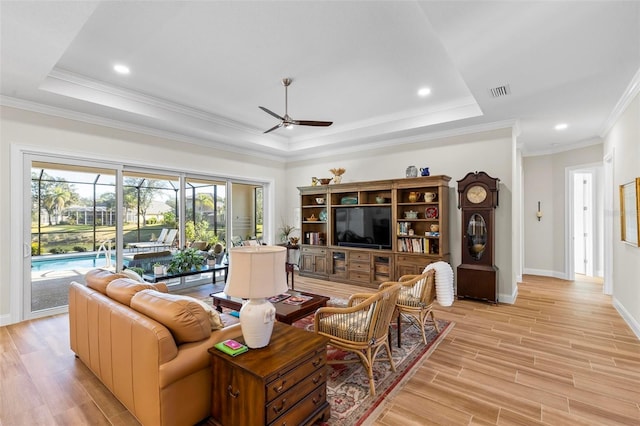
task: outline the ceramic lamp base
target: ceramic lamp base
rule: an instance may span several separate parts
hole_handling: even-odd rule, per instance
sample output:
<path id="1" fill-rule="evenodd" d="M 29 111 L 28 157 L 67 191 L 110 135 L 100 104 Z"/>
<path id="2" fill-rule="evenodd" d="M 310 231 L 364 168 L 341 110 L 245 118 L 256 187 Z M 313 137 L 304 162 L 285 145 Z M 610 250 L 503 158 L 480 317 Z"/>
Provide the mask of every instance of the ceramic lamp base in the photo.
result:
<path id="1" fill-rule="evenodd" d="M 276 308 L 264 298 L 254 298 L 245 303 L 240 310 L 240 322 L 245 344 L 250 348 L 261 348 L 268 345 L 272 332 L 275 319 Z"/>

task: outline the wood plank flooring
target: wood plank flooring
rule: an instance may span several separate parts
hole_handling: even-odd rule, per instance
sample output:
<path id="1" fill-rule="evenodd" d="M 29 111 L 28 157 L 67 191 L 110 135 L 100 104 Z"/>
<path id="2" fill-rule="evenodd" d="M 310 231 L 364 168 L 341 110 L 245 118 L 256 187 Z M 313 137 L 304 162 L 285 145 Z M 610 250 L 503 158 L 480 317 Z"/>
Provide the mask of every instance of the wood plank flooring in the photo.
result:
<path id="1" fill-rule="evenodd" d="M 456 300 L 451 308 L 436 307 L 436 316 L 457 324 L 427 361 L 418 367 L 412 378 L 392 397 L 372 424 L 381 426 L 436 425 L 640 425 L 640 342 L 611 305 L 611 298 L 602 294 L 602 284 L 596 280 L 566 281 L 533 276 L 525 276 L 515 305 L 502 304 L 495 306 L 467 300 Z M 80 361 L 76 360 L 69 348 L 67 314 L 0 327 L 0 425 L 134 425 L 139 424 Z M 296 276 L 296 289 L 342 298 L 367 289 Z M 187 291 L 193 295 L 208 295 L 212 289 L 211 284 Z"/>

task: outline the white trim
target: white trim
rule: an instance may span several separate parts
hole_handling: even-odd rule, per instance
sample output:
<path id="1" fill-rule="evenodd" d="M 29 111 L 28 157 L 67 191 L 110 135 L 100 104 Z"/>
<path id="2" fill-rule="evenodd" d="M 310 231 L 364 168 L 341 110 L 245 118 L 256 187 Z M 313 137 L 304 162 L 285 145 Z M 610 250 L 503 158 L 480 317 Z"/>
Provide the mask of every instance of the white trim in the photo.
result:
<path id="1" fill-rule="evenodd" d="M 512 294 L 507 294 L 499 293 L 498 297 L 499 303 L 514 304 L 517 298 L 518 294 L 518 286 L 516 285 L 515 284 Z"/>
<path id="2" fill-rule="evenodd" d="M 614 171 L 615 147 L 612 147 L 610 152 L 605 155 L 603 161 L 604 176 L 603 191 L 603 208 L 604 212 L 603 219 L 603 242 L 604 246 L 603 255 L 603 293 L 609 295 L 613 294 L 613 242 L 614 238 L 613 234 L 614 224 L 613 213 L 615 212 L 614 201 Z"/>
<path id="3" fill-rule="evenodd" d="M 554 271 L 538 269 L 530 268 L 525 268 L 523 272 L 524 275 L 534 275 L 539 276 L 550 277 L 559 279 L 568 280 L 566 273 L 563 271 Z"/>
<path id="4" fill-rule="evenodd" d="M 599 134 L 603 139 L 626 110 L 629 105 L 640 91 L 640 67 L 627 86 L 624 92 L 611 112 L 604 124 Z"/>
<path id="5" fill-rule="evenodd" d="M 636 336 L 640 339 L 640 323 L 625 309 L 623 304 L 621 304 L 614 296 L 613 301 L 613 305 L 614 307 L 622 317 L 623 319 L 629 326 Z"/>

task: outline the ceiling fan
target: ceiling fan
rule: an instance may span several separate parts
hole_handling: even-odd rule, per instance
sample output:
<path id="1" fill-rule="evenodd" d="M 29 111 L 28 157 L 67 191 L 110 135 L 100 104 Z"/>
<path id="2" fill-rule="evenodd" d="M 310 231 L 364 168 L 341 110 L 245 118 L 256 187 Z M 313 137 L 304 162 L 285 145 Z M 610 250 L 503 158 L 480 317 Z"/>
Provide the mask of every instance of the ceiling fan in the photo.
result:
<path id="1" fill-rule="evenodd" d="M 260 106 L 258 107 L 267 113 L 279 119 L 280 123 L 262 133 L 268 133 L 273 131 L 281 127 L 289 128 L 293 125 L 314 126 L 325 127 L 330 126 L 334 122 L 326 121 L 295 120 L 288 115 L 288 88 L 292 81 L 292 78 L 283 78 L 282 83 L 285 88 L 285 112 L 284 117 L 281 116 L 264 107 Z"/>

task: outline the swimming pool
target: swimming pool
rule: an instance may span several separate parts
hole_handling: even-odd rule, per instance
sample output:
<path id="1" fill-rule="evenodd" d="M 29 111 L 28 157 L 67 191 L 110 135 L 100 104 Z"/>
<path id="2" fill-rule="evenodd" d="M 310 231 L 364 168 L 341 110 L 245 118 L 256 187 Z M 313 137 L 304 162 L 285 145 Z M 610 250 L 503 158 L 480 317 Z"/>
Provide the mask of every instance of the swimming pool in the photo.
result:
<path id="1" fill-rule="evenodd" d="M 81 269 L 87 269 L 106 266 L 106 260 L 102 252 L 97 260 L 95 254 L 82 254 L 62 257 L 56 256 L 55 258 L 46 256 L 47 257 L 41 256 L 36 258 L 32 258 L 31 267 L 32 272 L 59 271 Z M 111 264 L 115 266 L 115 256 L 111 255 Z"/>

